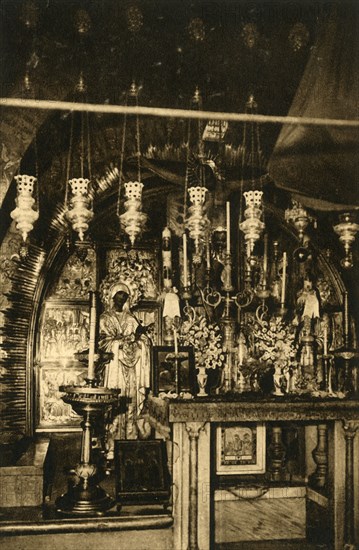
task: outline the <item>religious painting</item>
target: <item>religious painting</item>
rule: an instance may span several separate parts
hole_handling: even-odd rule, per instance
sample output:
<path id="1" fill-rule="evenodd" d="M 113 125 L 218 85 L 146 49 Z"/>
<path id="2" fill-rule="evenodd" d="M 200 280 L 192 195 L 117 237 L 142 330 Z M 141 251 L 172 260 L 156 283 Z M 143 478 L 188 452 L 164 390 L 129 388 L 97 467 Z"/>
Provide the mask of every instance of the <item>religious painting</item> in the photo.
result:
<path id="1" fill-rule="evenodd" d="M 70 362 L 74 358 L 74 354 L 84 350 L 88 348 L 89 334 L 89 310 L 88 305 L 48 304 L 46 306 L 41 325 L 40 336 L 40 361 L 60 361 L 64 364 Z"/>
<path id="2" fill-rule="evenodd" d="M 149 503 L 157 504 L 161 503 L 167 505 L 169 501 L 170 491 L 170 479 L 167 464 L 166 442 L 162 440 L 115 440 L 115 447 L 116 496 L 119 505 L 124 504 Z"/>
<path id="3" fill-rule="evenodd" d="M 174 347 L 168 346 L 156 346 L 153 348 L 152 361 L 152 388 L 154 395 L 164 392 L 179 393 L 183 392 L 195 394 L 196 390 L 196 376 L 194 364 L 194 355 L 193 348 L 189 346 L 185 347 L 179 347 L 176 355 Z"/>
<path id="4" fill-rule="evenodd" d="M 88 366 L 80 362 L 77 354 L 89 349 L 89 305 L 76 303 L 62 303 L 50 301 L 46 303 L 40 323 L 39 338 L 39 353 L 36 361 L 37 369 L 38 406 L 37 410 L 38 422 L 38 428 L 57 429 L 72 427 L 79 427 L 81 418 L 74 412 L 71 406 L 64 403 L 62 399 L 63 393 L 58 389 L 63 385 L 84 385 Z"/>
<path id="5" fill-rule="evenodd" d="M 45 427 L 49 428 L 63 426 L 78 426 L 82 418 L 72 409 L 71 405 L 65 403 L 62 399 L 64 393 L 59 390 L 60 386 L 65 385 L 84 385 L 87 374 L 87 369 L 80 365 L 76 368 L 60 368 L 60 366 L 40 366 L 39 371 L 39 427 Z"/>
<path id="6" fill-rule="evenodd" d="M 265 424 L 253 422 L 249 423 L 223 424 L 216 428 L 216 473 L 220 475 L 233 475 L 263 473 L 265 472 Z"/>

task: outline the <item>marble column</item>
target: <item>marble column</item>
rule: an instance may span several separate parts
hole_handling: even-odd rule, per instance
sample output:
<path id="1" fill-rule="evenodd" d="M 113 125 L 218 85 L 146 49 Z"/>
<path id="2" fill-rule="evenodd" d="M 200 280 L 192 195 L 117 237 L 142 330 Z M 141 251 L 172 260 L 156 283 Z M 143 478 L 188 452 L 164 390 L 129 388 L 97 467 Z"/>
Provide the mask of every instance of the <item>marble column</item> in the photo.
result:
<path id="1" fill-rule="evenodd" d="M 343 423 L 345 442 L 345 500 L 344 523 L 344 542 L 348 549 L 355 548 L 354 520 L 354 447 L 353 445 L 356 432 L 359 426 L 358 422 L 344 420 Z"/>
<path id="2" fill-rule="evenodd" d="M 189 422 L 185 424 L 189 439 L 189 510 L 188 533 L 188 550 L 199 550 L 198 539 L 198 445 L 199 433 L 204 427 L 204 423 L 193 422 Z"/>

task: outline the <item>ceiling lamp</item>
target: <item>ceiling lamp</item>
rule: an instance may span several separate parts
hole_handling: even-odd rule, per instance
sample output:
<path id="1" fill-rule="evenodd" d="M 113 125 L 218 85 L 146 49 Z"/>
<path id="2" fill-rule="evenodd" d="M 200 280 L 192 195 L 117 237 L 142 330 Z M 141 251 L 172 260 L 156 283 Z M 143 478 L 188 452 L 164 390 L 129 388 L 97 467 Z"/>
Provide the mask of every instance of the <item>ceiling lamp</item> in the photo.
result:
<path id="1" fill-rule="evenodd" d="M 16 223 L 16 229 L 21 233 L 24 244 L 26 242 L 28 234 L 33 228 L 33 224 L 39 218 L 39 213 L 36 208 L 35 202 L 36 202 L 32 195 L 33 193 L 34 187 L 37 183 L 37 179 L 36 177 L 23 174 L 24 175 L 18 175 L 14 178 L 17 184 L 16 208 L 10 213 L 11 217 Z"/>
<path id="2" fill-rule="evenodd" d="M 127 115 L 125 113 L 122 140 L 122 146 L 120 162 L 119 188 L 118 195 L 117 213 L 122 229 L 128 236 L 132 246 L 134 245 L 137 238 L 143 232 L 147 219 L 147 215 L 142 212 L 142 193 L 144 185 L 141 181 L 140 154 L 140 137 L 139 116 L 136 114 L 136 155 L 138 163 L 137 166 L 137 181 L 129 181 L 124 183 L 125 193 L 125 203 L 124 201 L 125 212 L 120 215 L 121 192 L 123 177 L 123 167 L 125 152 Z M 135 83 L 132 83 L 128 94 L 126 94 L 126 107 L 128 103 L 128 96 L 134 100 L 137 108 L 138 106 L 138 88 Z"/>
<path id="3" fill-rule="evenodd" d="M 251 123 L 250 134 L 250 155 L 249 159 L 251 172 L 252 189 L 243 193 L 244 172 L 245 158 L 248 151 L 247 140 L 247 127 L 245 123 L 244 128 L 242 150 L 242 168 L 241 191 L 241 198 L 240 219 L 242 219 L 242 194 L 245 200 L 244 221 L 240 222 L 239 227 L 244 234 L 248 258 L 252 256 L 255 243 L 260 237 L 264 229 L 265 225 L 262 220 L 263 214 L 263 208 L 262 199 L 263 193 L 262 189 L 257 187 L 260 183 L 257 172 L 261 167 L 261 149 L 260 145 L 258 124 Z M 252 94 L 246 104 L 246 114 L 257 114 L 257 104 Z"/>
<path id="4" fill-rule="evenodd" d="M 307 211 L 301 204 L 301 203 L 295 200 L 292 200 L 292 207 L 285 210 L 285 220 L 289 223 L 293 224 L 298 233 L 299 240 L 302 242 L 304 237 L 305 232 L 307 228 L 310 223 L 316 221 L 313 217 L 309 215 Z"/>
<path id="5" fill-rule="evenodd" d="M 355 239 L 356 234 L 359 230 L 359 225 L 355 221 L 354 217 L 352 213 L 344 213 L 339 216 L 340 223 L 334 226 L 334 231 L 338 234 L 340 242 L 343 244 L 345 252 L 345 257 L 341 260 L 341 264 L 343 268 L 348 269 L 353 267 L 353 261 L 351 248 L 353 243 Z"/>
<path id="6" fill-rule="evenodd" d="M 200 119 L 198 125 L 197 151 L 194 155 L 194 167 L 190 166 L 191 162 L 190 157 L 190 126 L 189 126 L 187 150 L 187 159 L 185 189 L 185 224 L 190 236 L 194 243 L 195 250 L 193 256 L 193 262 L 200 265 L 203 246 L 208 240 L 209 221 L 206 213 L 205 206 L 206 197 L 208 190 L 205 183 L 205 168 L 206 170 L 204 149 L 202 137 L 202 127 Z M 202 109 L 202 99 L 198 86 L 191 102 L 200 110 Z M 188 213 L 186 207 L 187 203 L 186 190 L 190 201 Z"/>
<path id="7" fill-rule="evenodd" d="M 39 217 L 38 167 L 37 148 L 37 140 L 35 135 L 33 143 L 35 166 L 35 175 L 19 174 L 14 177 L 17 185 L 17 195 L 15 200 L 16 208 L 10 214 L 11 218 L 16 222 L 16 229 L 20 232 L 23 240 L 23 245 L 20 250 L 20 256 L 26 257 L 27 253 L 27 246 L 26 242 L 29 234 L 32 230 L 34 224 Z M 25 94 L 34 97 L 34 88 L 28 71 L 26 71 L 23 82 Z M 36 193 L 36 198 L 33 198 L 34 189 Z M 31 8 L 29 3 L 29 9 Z"/>
<path id="8" fill-rule="evenodd" d="M 83 241 L 85 233 L 89 227 L 89 223 L 93 217 L 93 200 L 90 184 L 92 176 L 91 165 L 91 153 L 89 123 L 89 116 L 88 112 L 80 112 L 80 177 L 70 179 L 71 166 L 73 150 L 74 119 L 75 115 L 72 111 L 71 116 L 70 141 L 67 165 L 67 172 L 65 194 L 65 217 L 70 223 L 73 229 L 78 235 L 80 240 Z M 81 95 L 87 90 L 86 89 L 82 73 L 81 74 L 76 89 Z M 87 174 L 85 178 L 85 167 Z M 85 164 L 85 157 L 87 157 L 86 161 L 86 167 Z"/>

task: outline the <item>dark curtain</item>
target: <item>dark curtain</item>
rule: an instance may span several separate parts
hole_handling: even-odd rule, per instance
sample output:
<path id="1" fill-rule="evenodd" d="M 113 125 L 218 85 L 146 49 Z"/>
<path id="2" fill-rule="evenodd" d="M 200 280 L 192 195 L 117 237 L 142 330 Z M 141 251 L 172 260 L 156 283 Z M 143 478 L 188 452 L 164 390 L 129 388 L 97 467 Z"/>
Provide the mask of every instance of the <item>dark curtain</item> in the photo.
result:
<path id="1" fill-rule="evenodd" d="M 359 162 L 358 145 L 359 132 L 358 128 L 320 126 L 284 125 L 281 131 L 269 163 L 269 174 L 277 186 L 294 193 L 303 204 L 309 207 L 324 210 L 359 208 Z M 292 116 L 340 119 L 358 119 L 359 91 L 359 37 L 358 8 L 354 5 L 345 3 L 334 10 L 328 18 L 312 51 L 305 71 L 288 115 Z"/>

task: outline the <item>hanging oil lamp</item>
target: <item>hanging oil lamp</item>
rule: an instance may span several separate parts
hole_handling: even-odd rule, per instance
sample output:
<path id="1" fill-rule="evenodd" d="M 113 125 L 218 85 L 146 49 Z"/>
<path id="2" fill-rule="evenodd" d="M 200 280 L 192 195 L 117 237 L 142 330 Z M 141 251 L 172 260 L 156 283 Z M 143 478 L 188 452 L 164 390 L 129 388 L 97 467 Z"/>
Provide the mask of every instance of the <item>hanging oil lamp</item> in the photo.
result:
<path id="1" fill-rule="evenodd" d="M 86 178 L 73 178 L 67 182 L 71 189 L 72 193 L 66 214 L 67 219 L 71 224 L 73 229 L 78 235 L 80 240 L 83 241 L 85 232 L 89 229 L 89 223 L 93 217 L 92 202 L 89 190 L 89 186 L 90 180 Z"/>
<path id="2" fill-rule="evenodd" d="M 263 192 L 259 190 L 252 190 L 243 193 L 245 199 L 246 207 L 244 211 L 244 221 L 240 223 L 239 227 L 244 234 L 245 241 L 247 246 L 247 255 L 251 257 L 256 241 L 260 238 L 265 226 L 261 219 L 262 213 L 262 198 Z"/>
<path id="3" fill-rule="evenodd" d="M 73 151 L 72 152 L 74 123 L 74 113 L 71 114 L 70 142 L 67 165 L 67 178 L 65 197 L 65 217 L 69 222 L 81 241 L 84 241 L 84 236 L 89 227 L 89 223 L 93 217 L 92 193 L 90 188 L 90 184 L 92 175 L 91 168 L 91 153 L 89 123 L 88 113 L 80 112 L 80 118 L 81 129 L 80 136 L 80 177 L 70 179 L 71 164 Z M 86 93 L 86 87 L 82 71 L 75 90 L 80 94 Z M 85 152 L 85 137 L 86 135 L 87 157 L 87 165 L 88 177 L 84 176 L 85 168 L 84 164 Z"/>
<path id="4" fill-rule="evenodd" d="M 205 207 L 206 197 L 208 190 L 205 184 L 205 157 L 202 136 L 202 129 L 201 122 L 199 119 L 197 131 L 197 151 L 191 160 L 190 157 L 190 131 L 191 127 L 189 122 L 186 175 L 185 186 L 185 195 L 184 199 L 185 205 L 185 223 L 190 237 L 193 241 L 194 245 L 194 251 L 192 258 L 194 264 L 200 264 L 201 262 L 204 245 L 208 240 L 209 222 Z M 197 86 L 191 103 L 200 111 L 202 107 L 202 100 L 199 88 Z M 187 211 L 186 205 L 187 203 L 187 192 L 190 203 Z M 194 166 L 190 166 L 192 159 Z"/>
<path id="5" fill-rule="evenodd" d="M 33 176 L 22 174 L 23 175 L 18 175 L 14 178 L 17 184 L 16 208 L 10 213 L 11 218 L 16 222 L 16 228 L 21 234 L 24 244 L 25 244 L 29 233 L 32 231 L 34 222 L 38 219 L 39 213 L 36 208 L 36 202 L 32 195 L 33 195 L 34 187 L 37 183 L 37 178 Z"/>
<path id="6" fill-rule="evenodd" d="M 139 118 L 136 114 L 136 154 L 138 163 L 137 168 L 137 181 L 129 181 L 124 183 L 125 193 L 125 200 L 124 204 L 125 212 L 120 215 L 121 197 L 121 191 L 123 176 L 123 165 L 125 153 L 126 133 L 126 127 L 127 119 L 125 113 L 122 140 L 122 146 L 120 162 L 120 170 L 117 213 L 120 222 L 121 228 L 128 236 L 132 247 L 136 240 L 143 231 L 147 220 L 147 215 L 142 212 L 142 193 L 144 185 L 141 181 L 140 152 L 140 135 Z M 134 82 L 131 85 L 129 92 L 126 96 L 126 105 L 127 107 L 129 97 L 134 99 L 136 107 L 138 107 L 138 88 Z"/>
<path id="7" fill-rule="evenodd" d="M 136 239 L 142 232 L 148 216 L 142 212 L 142 192 L 144 184 L 139 181 L 129 181 L 124 184 L 125 190 L 125 195 L 126 199 L 124 205 L 126 211 L 120 215 L 120 222 L 122 228 L 129 238 L 132 246 L 135 244 Z"/>
<path id="8" fill-rule="evenodd" d="M 339 237 L 339 241 L 343 244 L 345 253 L 345 257 L 341 261 L 342 268 L 349 269 L 353 267 L 353 261 L 351 248 L 356 236 L 356 234 L 359 230 L 359 226 L 356 222 L 352 213 L 344 213 L 339 216 L 340 223 L 333 227 L 335 231 Z"/>
<path id="9" fill-rule="evenodd" d="M 209 221 L 204 208 L 207 190 L 207 188 L 203 186 L 197 186 L 188 188 L 188 193 L 191 204 L 188 210 L 189 214 L 186 223 L 191 238 L 194 242 L 195 250 L 193 257 L 194 263 L 200 263 L 201 259 L 201 253 L 202 245 L 205 239 L 209 225 Z"/>
<path id="10" fill-rule="evenodd" d="M 285 210 L 285 219 L 287 223 L 291 223 L 295 228 L 298 234 L 298 237 L 301 244 L 299 247 L 294 250 L 293 255 L 294 259 L 300 263 L 304 262 L 308 259 L 309 255 L 309 251 L 307 246 L 304 246 L 304 237 L 306 230 L 310 223 L 316 223 L 315 218 L 308 213 L 301 203 L 293 199 L 292 200 L 292 207 Z"/>
<path id="11" fill-rule="evenodd" d="M 251 145 L 250 154 L 250 161 L 252 189 L 243 193 L 245 156 L 247 151 L 247 125 L 244 126 L 242 149 L 242 167 L 241 196 L 243 196 L 245 201 L 245 208 L 242 216 L 242 205 L 240 209 L 240 220 L 244 219 L 239 225 L 240 230 L 244 233 L 244 237 L 246 245 L 247 257 L 251 259 L 253 252 L 255 243 L 259 240 L 266 224 L 262 221 L 263 213 L 263 205 L 262 203 L 263 193 L 262 189 L 257 187 L 260 182 L 256 182 L 256 178 L 255 171 L 261 168 L 261 151 L 258 126 L 252 123 L 250 129 L 250 141 Z M 252 93 L 246 104 L 246 114 L 257 114 L 257 104 Z"/>

